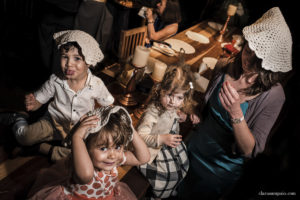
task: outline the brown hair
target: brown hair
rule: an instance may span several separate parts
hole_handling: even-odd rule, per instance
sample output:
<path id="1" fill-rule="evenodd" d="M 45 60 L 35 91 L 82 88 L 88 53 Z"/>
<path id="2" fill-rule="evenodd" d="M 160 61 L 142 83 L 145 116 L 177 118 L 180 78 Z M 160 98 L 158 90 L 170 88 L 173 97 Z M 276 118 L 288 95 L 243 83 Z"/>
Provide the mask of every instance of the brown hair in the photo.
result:
<path id="1" fill-rule="evenodd" d="M 121 109 L 117 112 L 111 114 L 109 120 L 106 125 L 105 125 L 97 132 L 89 135 L 86 140 L 86 145 L 88 149 L 90 149 L 103 144 L 109 146 L 109 137 L 113 137 L 112 138 L 114 144 L 126 147 L 126 146 L 129 142 L 132 135 L 133 131 L 130 124 L 125 120 L 121 120 L 125 118 L 123 117 L 128 117 L 126 113 L 122 110 Z"/>
<path id="2" fill-rule="evenodd" d="M 160 97 L 168 92 L 173 93 L 179 91 L 184 91 L 184 98 L 183 107 L 180 109 L 184 112 L 189 114 L 193 113 L 196 103 L 193 99 L 193 94 L 194 90 L 190 87 L 193 82 L 193 78 L 192 73 L 190 70 L 190 66 L 182 64 L 177 65 L 169 66 L 165 74 L 162 82 L 156 85 L 152 90 L 150 94 L 151 96 L 151 100 L 158 109 L 159 111 L 159 115 L 163 113 L 165 109 L 164 108 L 160 102 Z"/>
<path id="3" fill-rule="evenodd" d="M 63 53 L 63 51 L 69 52 L 68 51 L 73 48 L 74 48 L 74 47 L 78 49 L 78 52 L 81 57 L 85 60 L 85 58 L 82 52 L 82 50 L 80 46 L 77 42 L 67 42 L 69 43 L 62 44 L 60 47 L 60 52 Z"/>
<path id="4" fill-rule="evenodd" d="M 240 91 L 249 96 L 255 95 L 268 90 L 273 86 L 280 82 L 284 79 L 285 75 L 285 73 L 281 72 L 273 72 L 269 70 L 266 70 L 262 68 L 262 59 L 258 58 L 255 53 L 255 52 L 251 50 L 248 46 L 247 42 L 243 48 L 248 48 L 247 50 L 247 54 L 243 54 L 248 58 L 249 61 L 246 67 L 245 65 L 243 70 L 242 61 L 242 52 L 243 50 L 238 54 L 234 60 L 230 65 L 232 65 L 227 69 L 234 69 L 226 72 L 229 73 L 235 80 L 239 79 L 242 75 L 246 77 L 246 79 L 247 79 L 254 75 L 258 75 L 257 76 L 253 84 L 249 87 L 242 90 Z M 244 71 L 245 67 L 247 71 Z"/>
<path id="5" fill-rule="evenodd" d="M 167 0 L 166 7 L 164 11 L 161 16 L 161 20 L 165 22 L 167 24 L 176 23 L 180 23 L 181 21 L 181 14 L 180 5 L 178 1 L 176 0 Z"/>

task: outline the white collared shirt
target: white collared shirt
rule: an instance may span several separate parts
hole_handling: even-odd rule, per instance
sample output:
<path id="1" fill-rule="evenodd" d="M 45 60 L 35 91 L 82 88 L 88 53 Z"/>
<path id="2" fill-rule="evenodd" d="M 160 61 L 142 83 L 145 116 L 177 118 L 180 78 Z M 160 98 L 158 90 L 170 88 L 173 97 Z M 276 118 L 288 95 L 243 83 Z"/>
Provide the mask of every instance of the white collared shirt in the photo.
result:
<path id="1" fill-rule="evenodd" d="M 69 128 L 77 123 L 81 117 L 89 111 L 93 110 L 95 105 L 95 100 L 102 106 L 111 105 L 114 101 L 113 97 L 108 90 L 101 79 L 95 76 L 88 69 L 88 75 L 87 80 L 83 89 L 77 92 L 73 91 L 68 85 L 67 80 L 63 80 L 56 76 L 57 75 L 52 74 L 49 80 L 45 82 L 39 90 L 34 93 L 36 100 L 43 104 L 47 103 L 53 97 L 53 101 L 48 105 L 48 110 L 54 120 L 59 124 L 66 130 L 69 130 Z"/>

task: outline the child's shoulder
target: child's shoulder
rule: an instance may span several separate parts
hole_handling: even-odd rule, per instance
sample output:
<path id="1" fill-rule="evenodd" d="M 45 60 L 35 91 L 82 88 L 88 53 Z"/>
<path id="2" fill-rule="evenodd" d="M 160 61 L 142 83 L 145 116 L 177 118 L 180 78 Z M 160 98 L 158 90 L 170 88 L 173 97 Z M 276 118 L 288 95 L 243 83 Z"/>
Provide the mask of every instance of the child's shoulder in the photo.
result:
<path id="1" fill-rule="evenodd" d="M 100 85 L 104 85 L 104 84 L 103 80 L 99 77 L 95 75 L 91 74 L 91 84 Z"/>

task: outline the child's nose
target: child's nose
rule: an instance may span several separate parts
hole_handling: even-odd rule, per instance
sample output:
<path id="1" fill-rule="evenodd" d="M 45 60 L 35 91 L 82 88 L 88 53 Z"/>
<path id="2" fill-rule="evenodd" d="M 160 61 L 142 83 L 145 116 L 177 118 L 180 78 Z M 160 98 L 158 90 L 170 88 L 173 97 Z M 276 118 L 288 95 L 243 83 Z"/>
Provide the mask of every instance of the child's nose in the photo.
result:
<path id="1" fill-rule="evenodd" d="M 110 149 L 112 150 L 109 150 L 108 158 L 113 159 L 116 157 L 116 153 L 115 149 Z"/>
<path id="2" fill-rule="evenodd" d="M 170 103 L 174 103 L 174 97 L 172 96 L 170 96 Z"/>
<path id="3" fill-rule="evenodd" d="M 66 66 L 69 67 L 73 65 L 73 63 L 71 59 L 70 59 L 66 62 Z"/>

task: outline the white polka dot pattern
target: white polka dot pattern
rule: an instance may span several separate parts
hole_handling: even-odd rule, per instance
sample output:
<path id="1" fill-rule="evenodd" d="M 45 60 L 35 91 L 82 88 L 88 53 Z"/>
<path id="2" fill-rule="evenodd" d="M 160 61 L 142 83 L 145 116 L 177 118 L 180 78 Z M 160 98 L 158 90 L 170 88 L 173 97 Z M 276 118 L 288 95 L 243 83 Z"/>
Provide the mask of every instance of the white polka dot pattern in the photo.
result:
<path id="1" fill-rule="evenodd" d="M 72 197 L 74 196 L 85 199 L 91 199 L 100 200 L 105 198 L 106 197 L 113 195 L 113 189 L 115 185 L 118 180 L 118 172 L 116 166 L 111 172 L 110 174 L 107 174 L 101 171 L 99 172 L 94 171 L 94 176 L 92 181 L 88 184 L 80 185 L 82 184 L 73 184 L 68 188 L 64 188 L 64 192 L 67 196 Z"/>

